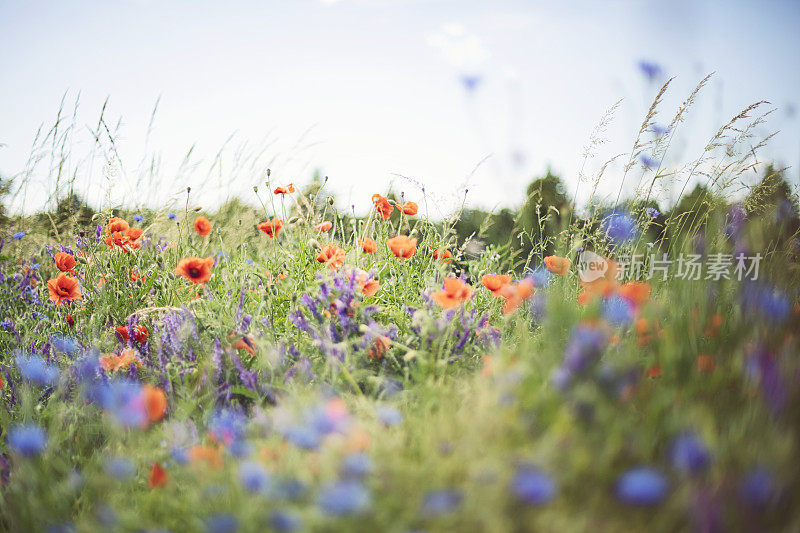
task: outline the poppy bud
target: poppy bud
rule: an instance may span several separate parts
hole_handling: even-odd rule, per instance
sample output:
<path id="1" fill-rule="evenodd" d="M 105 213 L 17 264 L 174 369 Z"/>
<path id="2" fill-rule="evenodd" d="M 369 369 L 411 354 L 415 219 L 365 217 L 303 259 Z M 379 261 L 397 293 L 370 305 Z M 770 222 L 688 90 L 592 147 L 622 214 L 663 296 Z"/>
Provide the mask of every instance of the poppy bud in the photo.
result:
<path id="1" fill-rule="evenodd" d="M 200 206 L 198 206 L 193 208 L 193 211 L 198 212 L 202 210 L 202 207 Z"/>
<path id="2" fill-rule="evenodd" d="M 187 193 L 190 193 L 191 189 L 191 187 L 187 187 Z"/>
<path id="3" fill-rule="evenodd" d="M 258 191 L 258 186 L 254 186 L 253 189 L 256 194 Z"/>
<path id="4" fill-rule="evenodd" d="M 299 217 L 295 216 L 293 217 L 291 217 L 288 222 L 290 224 L 295 224 L 299 221 Z"/>
<path id="5" fill-rule="evenodd" d="M 266 171 L 267 177 L 270 177 L 271 173 L 271 170 L 268 168 Z"/>
<path id="6" fill-rule="evenodd" d="M 334 205 L 334 198 L 331 196 L 330 195 L 327 199 L 328 204 L 332 206 Z"/>

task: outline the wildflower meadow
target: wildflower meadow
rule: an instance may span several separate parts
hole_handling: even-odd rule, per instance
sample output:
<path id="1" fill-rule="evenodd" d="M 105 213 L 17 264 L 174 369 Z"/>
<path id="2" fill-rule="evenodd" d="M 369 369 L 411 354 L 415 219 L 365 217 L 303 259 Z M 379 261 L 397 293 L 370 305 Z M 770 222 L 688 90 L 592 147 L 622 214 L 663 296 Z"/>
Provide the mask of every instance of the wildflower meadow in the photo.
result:
<path id="1" fill-rule="evenodd" d="M 572 190 L 555 206 L 534 189 L 525 203 L 535 225 L 524 225 L 520 214 L 506 233 L 489 239 L 495 219 L 488 214 L 475 229 L 465 231 L 466 211 L 445 219 L 432 217 L 426 191 L 407 183 L 389 190 L 359 189 L 361 216 L 338 208 L 323 188 L 261 168 L 252 195 L 211 210 L 196 207 L 191 186 L 178 203 L 162 208 L 107 204 L 86 215 L 82 207 L 35 215 L 6 215 L 0 231 L 0 525 L 3 531 L 634 531 L 800 531 L 800 337 L 797 197 L 787 192 L 780 171 L 755 160 L 761 142 L 754 127 L 768 120 L 765 104 L 751 105 L 722 126 L 697 158 L 672 175 L 660 164 L 696 93 L 669 120 L 657 115 L 666 84 L 647 115 L 621 175 L 584 176 L 577 186 L 590 188 L 602 180 L 639 181 L 636 194 L 575 205 Z M 669 179 L 678 194 L 673 205 L 659 205 L 654 194 Z M 756 173 L 759 179 L 745 190 L 740 185 Z"/>

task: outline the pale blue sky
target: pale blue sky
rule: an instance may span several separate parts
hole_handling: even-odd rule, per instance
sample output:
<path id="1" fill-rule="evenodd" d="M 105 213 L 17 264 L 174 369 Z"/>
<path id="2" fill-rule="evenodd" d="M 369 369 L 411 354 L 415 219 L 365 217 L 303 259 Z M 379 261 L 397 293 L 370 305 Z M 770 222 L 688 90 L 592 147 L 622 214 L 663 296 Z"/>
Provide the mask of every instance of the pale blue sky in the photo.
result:
<path id="1" fill-rule="evenodd" d="M 93 124 L 106 97 L 111 97 L 107 116 L 124 120 L 119 145 L 124 167 L 108 197 L 101 171 L 82 172 L 79 186 L 97 206 L 105 201 L 159 204 L 192 185 L 201 204 L 210 205 L 229 195 L 249 196 L 268 160 L 279 182 L 307 182 L 314 167 L 329 175 L 342 207 L 354 203 L 365 209 L 373 192 L 386 190 L 392 181 L 413 200 L 422 196 L 411 184 L 396 177 L 399 173 L 424 184 L 431 197 L 432 216 L 444 214 L 458 202 L 461 188 L 468 182 L 468 204 L 485 207 L 520 204 L 526 184 L 550 165 L 573 188 L 589 134 L 606 109 L 621 97 L 625 99 L 594 166 L 606 155 L 628 151 L 655 89 L 636 67 L 640 59 L 655 61 L 676 81 L 664 104 L 665 121 L 705 73 L 717 72 L 682 129 L 668 161 L 677 165 L 695 158 L 718 126 L 748 104 L 765 98 L 778 107 L 766 129 L 781 130 L 763 157 L 791 167 L 790 175 L 797 184 L 800 149 L 800 108 L 800 1 L 549 2 L 440 0 L 314 0 L 230 2 L 122 0 L 73 2 L 0 0 L 0 144 L 0 171 L 8 176 L 22 169 L 37 126 L 52 121 L 63 93 L 71 103 L 80 90 L 79 124 Z M 147 151 L 161 153 L 161 171 L 158 185 L 135 195 L 136 167 L 142 157 L 149 114 L 159 94 L 162 100 Z M 254 172 L 227 173 L 234 165 L 237 144 L 246 141 L 252 149 L 269 144 Z M 207 171 L 224 140 L 237 132 L 223 160 L 223 174 L 207 182 Z M 25 206 L 32 209 L 51 191 L 39 172 Z M 620 166 L 610 168 L 600 192 L 612 195 L 619 186 Z M 178 174 L 180 160 L 193 143 L 196 170 Z M 470 94 L 458 79 L 463 73 L 479 75 L 482 80 Z M 91 144 L 85 132 L 73 148 L 76 154 L 87 154 Z"/>

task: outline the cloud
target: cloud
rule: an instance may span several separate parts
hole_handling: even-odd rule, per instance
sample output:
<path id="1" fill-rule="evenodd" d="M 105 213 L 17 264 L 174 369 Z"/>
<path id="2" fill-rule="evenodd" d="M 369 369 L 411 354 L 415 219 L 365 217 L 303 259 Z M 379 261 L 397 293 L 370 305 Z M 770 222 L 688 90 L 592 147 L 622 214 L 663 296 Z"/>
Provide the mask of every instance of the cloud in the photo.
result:
<path id="1" fill-rule="evenodd" d="M 451 65 L 461 70 L 468 71 L 474 71 L 480 67 L 491 57 L 491 53 L 486 47 L 481 39 L 461 24 L 456 22 L 452 22 L 443 25 L 440 29 L 429 35 L 426 40 L 429 45 L 438 50 L 442 58 Z"/>

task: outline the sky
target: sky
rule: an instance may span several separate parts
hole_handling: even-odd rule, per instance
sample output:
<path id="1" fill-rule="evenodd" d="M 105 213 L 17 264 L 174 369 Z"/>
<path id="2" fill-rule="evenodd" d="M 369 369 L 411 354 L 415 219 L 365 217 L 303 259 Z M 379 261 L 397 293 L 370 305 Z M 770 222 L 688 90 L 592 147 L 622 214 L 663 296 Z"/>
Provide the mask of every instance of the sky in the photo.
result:
<path id="1" fill-rule="evenodd" d="M 658 120 L 667 121 L 704 75 L 715 72 L 675 136 L 663 165 L 678 167 L 700 156 L 710 136 L 749 103 L 767 99 L 776 110 L 756 133 L 779 132 L 757 157 L 786 167 L 793 186 L 800 182 L 800 1 L 753 2 L 700 0 L 572 2 L 437 0 L 313 0 L 230 2 L 132 0 L 65 2 L 0 0 L 0 176 L 10 177 L 24 171 L 37 128 L 50 129 L 63 97 L 68 121 L 75 124 L 66 166 L 75 177 L 75 188 L 96 207 L 156 206 L 185 201 L 185 187 L 192 187 L 192 202 L 210 208 L 235 195 L 253 203 L 253 185 L 265 190 L 266 169 L 271 168 L 271 185 L 308 183 L 316 170 L 329 177 L 326 187 L 342 208 L 369 209 L 371 194 L 392 189 L 422 204 L 431 217 L 445 216 L 462 203 L 487 209 L 521 205 L 528 182 L 551 168 L 583 202 L 590 191 L 576 180 L 582 167 L 589 176 L 611 155 L 629 152 L 650 103 L 663 81 L 675 75 Z M 15 197 L 14 210 L 36 211 L 64 187 L 53 178 L 55 165 L 46 157 L 31 172 L 24 192 Z M 597 191 L 603 196 L 632 195 L 635 179 L 621 185 L 622 163 L 610 165 Z M 622 98 L 595 157 L 583 164 L 583 149 L 606 110 Z M 105 119 L 115 134 L 114 148 L 94 149 L 92 133 L 106 99 Z M 637 65 L 642 59 L 659 65 L 662 73 L 650 80 Z M 159 169 L 155 178 L 142 178 L 144 167 L 156 157 Z"/>

